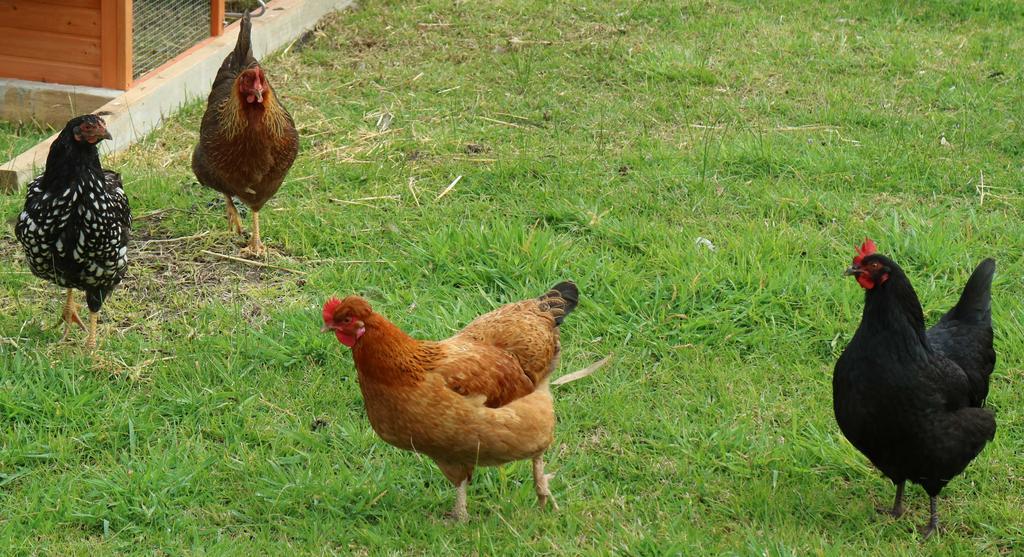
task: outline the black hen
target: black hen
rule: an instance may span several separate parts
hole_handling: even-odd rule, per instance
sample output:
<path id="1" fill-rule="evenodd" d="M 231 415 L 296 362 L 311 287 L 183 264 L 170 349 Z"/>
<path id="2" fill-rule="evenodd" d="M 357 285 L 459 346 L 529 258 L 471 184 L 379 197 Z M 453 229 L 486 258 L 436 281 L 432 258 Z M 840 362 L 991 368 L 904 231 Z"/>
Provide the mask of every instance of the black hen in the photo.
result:
<path id="1" fill-rule="evenodd" d="M 994 436 L 996 426 L 993 411 L 982 408 L 995 362 L 990 311 L 990 294 L 995 265 L 993 260 L 985 259 L 972 274 L 957 305 L 930 330 L 925 330 L 923 313 L 918 298 L 902 269 L 887 257 L 875 253 L 875 244 L 867 239 L 848 271 L 865 290 L 865 304 L 861 324 L 835 366 L 833 381 L 834 411 L 839 425 L 846 438 L 898 487 L 891 515 L 901 516 L 905 481 L 920 484 L 930 496 L 930 519 L 922 531 L 927 538 L 938 526 L 937 497 L 949 480 L 961 473 Z"/>
<path id="2" fill-rule="evenodd" d="M 131 222 L 130 209 L 119 174 L 101 168 L 97 146 L 100 141 L 111 138 L 103 119 L 94 115 L 84 115 L 70 120 L 50 148 L 44 173 L 29 185 L 25 206 L 16 223 L 16 236 L 24 248 L 28 263 L 34 275 L 67 288 L 67 298 L 62 315 L 66 336 L 72 323 L 85 327 L 78 315 L 73 298 L 73 289 L 84 290 L 91 315 L 86 347 L 95 348 L 97 315 L 108 296 L 125 275 L 127 268 L 127 246 Z"/>

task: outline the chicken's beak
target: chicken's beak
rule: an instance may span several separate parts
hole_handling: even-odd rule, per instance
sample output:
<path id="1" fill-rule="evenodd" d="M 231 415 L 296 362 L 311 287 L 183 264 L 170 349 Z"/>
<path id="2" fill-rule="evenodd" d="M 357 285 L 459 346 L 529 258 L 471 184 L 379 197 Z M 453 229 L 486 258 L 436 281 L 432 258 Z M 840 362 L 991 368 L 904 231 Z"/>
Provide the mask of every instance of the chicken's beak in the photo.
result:
<path id="1" fill-rule="evenodd" d="M 254 94 L 256 98 L 256 102 L 261 103 L 263 102 L 263 92 L 262 88 L 255 88 L 254 90 Z"/>
<path id="2" fill-rule="evenodd" d="M 78 141 L 84 140 L 91 144 L 95 144 L 105 139 L 109 140 L 113 137 L 104 126 L 96 126 L 95 128 L 83 130 L 79 128 L 75 128 L 75 139 Z"/>
<path id="3" fill-rule="evenodd" d="M 320 331 L 323 333 L 327 332 L 331 330 L 330 327 L 325 324 L 325 325 L 322 326 Z"/>
<path id="4" fill-rule="evenodd" d="M 858 266 L 854 265 L 846 269 L 843 274 L 845 276 L 858 275 L 864 271 Z"/>

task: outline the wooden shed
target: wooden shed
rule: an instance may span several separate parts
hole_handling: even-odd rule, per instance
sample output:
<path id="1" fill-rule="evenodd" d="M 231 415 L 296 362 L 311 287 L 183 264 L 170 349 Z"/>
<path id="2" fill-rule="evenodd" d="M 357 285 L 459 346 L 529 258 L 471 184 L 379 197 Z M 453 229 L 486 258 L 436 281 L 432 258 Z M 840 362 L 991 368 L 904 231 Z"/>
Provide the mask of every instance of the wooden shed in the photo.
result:
<path id="1" fill-rule="evenodd" d="M 0 0 L 0 77 L 59 84 L 89 86 L 127 91 L 135 80 L 208 37 L 221 35 L 224 22 L 224 0 L 91 0 Z"/>

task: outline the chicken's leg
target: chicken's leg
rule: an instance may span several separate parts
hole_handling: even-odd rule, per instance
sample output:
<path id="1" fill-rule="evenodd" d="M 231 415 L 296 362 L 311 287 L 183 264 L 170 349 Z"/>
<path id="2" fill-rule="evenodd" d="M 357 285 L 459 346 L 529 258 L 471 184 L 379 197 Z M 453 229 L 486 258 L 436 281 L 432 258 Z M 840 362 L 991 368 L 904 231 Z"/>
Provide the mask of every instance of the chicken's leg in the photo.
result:
<path id="1" fill-rule="evenodd" d="M 544 464 L 542 456 L 538 456 L 533 459 L 533 473 L 538 502 L 539 506 L 543 508 L 550 499 L 553 509 L 557 511 L 559 508 L 549 489 L 549 481 L 554 475 L 544 473 Z"/>
<path id="2" fill-rule="evenodd" d="M 71 329 L 71 324 L 76 324 L 84 330 L 85 326 L 77 312 L 77 307 L 74 301 L 74 290 L 69 288 L 67 292 L 66 302 L 62 311 L 61 320 L 64 326 L 64 332 L 61 341 L 66 340 Z"/>
<path id="3" fill-rule="evenodd" d="M 253 221 L 252 234 L 250 238 L 249 245 L 241 251 L 242 255 L 257 257 L 263 257 L 266 253 L 266 249 L 260 240 L 259 219 L 259 212 L 254 210 L 252 215 Z"/>
<path id="4" fill-rule="evenodd" d="M 234 231 L 237 235 L 242 235 L 243 231 L 240 217 L 230 194 L 225 194 L 227 215 L 229 231 Z"/>
<path id="5" fill-rule="evenodd" d="M 89 330 L 85 345 L 88 350 L 94 350 L 97 345 L 98 312 L 90 312 L 90 321 Z"/>
<path id="6" fill-rule="evenodd" d="M 905 481 L 897 482 L 897 489 L 893 506 L 891 510 L 881 507 L 875 509 L 881 514 L 885 514 L 897 518 L 901 517 L 904 513 L 903 498 L 905 485 Z"/>
<path id="7" fill-rule="evenodd" d="M 930 496 L 930 517 L 928 523 L 918 529 L 922 535 L 924 539 L 928 539 L 938 528 L 937 496 Z"/>
<path id="8" fill-rule="evenodd" d="M 464 521 L 468 518 L 467 503 L 467 486 L 470 479 L 472 477 L 473 467 L 456 464 L 447 463 L 438 461 L 437 464 L 439 468 L 445 476 L 456 488 L 456 498 L 454 508 L 446 515 L 450 518 L 456 521 Z"/>
<path id="9" fill-rule="evenodd" d="M 468 519 L 467 500 L 467 493 L 468 477 L 456 486 L 456 498 L 454 506 L 449 516 L 456 521 L 464 521 Z"/>

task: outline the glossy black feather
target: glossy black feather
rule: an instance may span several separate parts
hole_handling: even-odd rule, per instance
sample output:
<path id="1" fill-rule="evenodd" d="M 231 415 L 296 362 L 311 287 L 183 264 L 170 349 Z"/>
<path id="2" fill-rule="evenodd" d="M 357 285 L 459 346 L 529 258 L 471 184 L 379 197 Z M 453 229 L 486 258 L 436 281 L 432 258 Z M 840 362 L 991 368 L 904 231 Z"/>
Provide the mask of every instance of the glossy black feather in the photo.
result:
<path id="1" fill-rule="evenodd" d="M 556 325 L 561 325 L 565 317 L 575 309 L 578 304 L 579 296 L 578 288 L 573 281 L 564 281 L 555 285 L 546 293 L 537 299 L 554 309 L 553 313 Z"/>
<path id="2" fill-rule="evenodd" d="M 96 145 L 85 141 L 76 141 L 74 129 L 89 119 L 99 119 L 91 115 L 76 118 L 70 121 L 51 146 L 45 171 L 29 185 L 23 212 L 19 216 L 15 229 L 16 235 L 24 250 L 28 264 L 34 275 L 63 287 L 85 290 L 90 311 L 98 311 L 109 294 L 125 275 L 127 268 L 127 246 L 131 223 L 130 209 L 119 174 L 102 169 Z"/>
<path id="3" fill-rule="evenodd" d="M 836 364 L 833 380 L 834 409 L 837 421 L 844 435 L 886 475 L 896 483 L 908 480 L 922 485 L 930 495 L 936 496 L 951 479 L 962 472 L 994 435 L 996 426 L 993 413 L 981 407 L 972 378 L 984 376 L 985 390 L 991 369 L 962 369 L 957 362 L 989 361 L 980 355 L 991 353 L 994 364 L 990 323 L 986 307 L 991 279 L 987 262 L 982 264 L 958 305 L 951 313 L 973 324 L 966 326 L 963 321 L 952 327 L 944 325 L 926 333 L 922 311 L 915 292 L 905 274 L 894 262 L 878 254 L 864 259 L 882 262 L 889 278 L 866 292 L 862 321 L 854 336 Z M 976 334 L 987 326 L 990 334 Z"/>
<path id="4" fill-rule="evenodd" d="M 995 366 L 996 356 L 993 346 L 993 332 L 991 322 L 991 286 L 995 270 L 995 261 L 987 258 L 975 269 L 967 283 L 957 304 L 927 331 L 927 339 L 933 349 L 956 363 L 967 374 L 971 390 L 971 405 L 983 406 L 988 393 L 989 378 Z"/>

